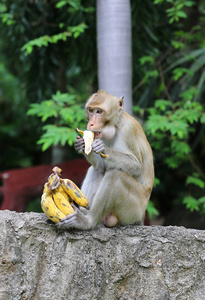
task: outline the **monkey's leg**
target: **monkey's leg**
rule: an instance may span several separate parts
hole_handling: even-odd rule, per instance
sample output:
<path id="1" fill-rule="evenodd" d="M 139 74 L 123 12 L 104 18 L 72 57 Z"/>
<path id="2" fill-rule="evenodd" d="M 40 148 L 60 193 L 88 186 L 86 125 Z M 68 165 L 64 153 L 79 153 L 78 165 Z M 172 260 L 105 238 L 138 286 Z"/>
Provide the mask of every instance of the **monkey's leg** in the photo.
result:
<path id="1" fill-rule="evenodd" d="M 118 223 L 122 225 L 133 224 L 138 224 L 142 223 L 142 222 L 150 194 L 146 190 L 143 186 L 132 177 L 126 173 L 122 171 L 118 170 L 108 170 L 105 174 L 99 185 L 99 187 L 93 199 L 91 208 L 87 215 L 88 217 L 89 228 L 93 228 L 99 223 L 103 222 L 106 226 L 113 227 Z"/>
<path id="2" fill-rule="evenodd" d="M 82 185 L 81 189 L 88 199 L 89 203 L 89 208 L 91 208 L 93 200 L 101 182 L 104 175 L 100 170 L 96 170 L 91 166 L 88 170 L 85 178 Z"/>
<path id="3" fill-rule="evenodd" d="M 142 221 L 149 197 L 146 191 L 136 180 L 126 173 L 118 170 L 111 170 L 106 172 L 100 183 L 98 188 L 92 201 L 92 204 L 89 211 L 85 214 L 76 208 L 73 214 L 69 215 L 56 225 L 58 228 L 63 229 L 76 228 L 84 230 L 94 228 L 102 221 L 103 217 L 107 216 L 109 221 L 114 223 L 110 224 L 110 226 L 116 225 L 117 221 L 122 225 L 135 224 Z M 111 216 L 116 218 L 113 222 Z"/>
<path id="4" fill-rule="evenodd" d="M 91 196 L 94 194 L 94 198 L 91 201 L 91 205 L 90 210 L 85 213 L 77 208 L 75 206 L 75 212 L 69 215 L 58 223 L 55 225 L 60 229 L 65 229 L 76 228 L 84 230 L 89 229 L 96 227 L 96 225 L 102 221 L 103 216 L 111 211 L 110 203 L 112 207 L 112 199 L 108 196 L 113 193 L 109 192 L 110 187 L 109 182 L 111 178 L 107 178 L 107 173 L 113 173 L 108 171 L 102 179 L 101 181 L 97 182 L 93 176 L 95 173 L 93 168 L 89 169 L 89 170 L 84 183 L 84 190 L 82 189 L 85 194 L 92 192 Z M 94 190 L 94 193 L 87 186 L 89 182 Z M 92 185 L 95 184 L 95 186 Z M 88 196 L 90 195 L 85 195 Z"/>

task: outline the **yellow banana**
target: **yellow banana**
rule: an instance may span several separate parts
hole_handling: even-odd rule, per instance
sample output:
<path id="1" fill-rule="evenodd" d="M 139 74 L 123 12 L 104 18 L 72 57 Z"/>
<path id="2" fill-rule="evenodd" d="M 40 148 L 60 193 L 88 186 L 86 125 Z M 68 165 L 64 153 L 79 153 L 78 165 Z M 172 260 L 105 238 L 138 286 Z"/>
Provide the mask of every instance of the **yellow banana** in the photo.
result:
<path id="1" fill-rule="evenodd" d="M 63 194 L 56 190 L 53 191 L 53 196 L 54 202 L 58 209 L 67 216 L 69 214 L 70 214 L 74 213 L 74 209 L 73 208 L 70 204 L 67 197 L 67 199 L 66 199 Z"/>
<path id="2" fill-rule="evenodd" d="M 60 168 L 56 166 L 52 169 L 52 170 L 54 174 L 61 175 L 62 170 Z"/>
<path id="3" fill-rule="evenodd" d="M 62 194 L 65 198 L 67 201 L 71 203 L 72 201 L 72 200 L 69 196 L 64 190 L 62 186 L 60 185 L 59 187 L 52 191 L 54 192 L 58 192 Z"/>
<path id="4" fill-rule="evenodd" d="M 50 193 L 43 193 L 42 197 L 41 198 L 41 204 L 42 210 L 43 210 L 47 217 L 55 223 L 61 222 L 59 221 L 67 216 L 57 208 L 53 200 L 52 194 Z"/>
<path id="5" fill-rule="evenodd" d="M 48 182 L 47 181 L 44 185 L 43 193 L 46 193 L 47 194 L 50 190 Z"/>
<path id="6" fill-rule="evenodd" d="M 60 182 L 60 176 L 59 178 L 58 174 L 56 174 L 52 173 L 48 178 L 48 183 L 50 191 L 51 190 L 53 190 L 59 187 L 61 183 Z"/>
<path id="7" fill-rule="evenodd" d="M 81 134 L 82 134 L 85 144 L 85 148 L 84 152 L 86 155 L 90 154 L 90 153 L 92 150 L 92 144 L 94 140 L 94 132 L 88 130 L 82 131 L 77 128 L 77 131 Z M 108 155 L 104 154 L 101 152 L 100 155 L 104 158 L 109 157 Z"/>
<path id="8" fill-rule="evenodd" d="M 86 207 L 88 204 L 88 200 L 87 198 L 82 192 L 75 184 L 75 183 L 68 179 L 61 179 L 61 185 L 66 193 L 71 197 L 71 199 L 79 205 L 83 207 Z"/>

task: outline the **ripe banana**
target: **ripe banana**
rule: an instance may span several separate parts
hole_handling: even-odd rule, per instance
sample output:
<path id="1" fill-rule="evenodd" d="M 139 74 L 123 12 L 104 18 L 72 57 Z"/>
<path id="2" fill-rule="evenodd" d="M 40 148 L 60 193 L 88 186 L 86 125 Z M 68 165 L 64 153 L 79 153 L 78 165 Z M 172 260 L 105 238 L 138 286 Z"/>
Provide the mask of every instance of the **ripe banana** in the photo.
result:
<path id="1" fill-rule="evenodd" d="M 68 179 L 61 179 L 60 177 L 61 169 L 57 167 L 53 167 L 53 173 L 48 177 L 48 182 L 45 183 L 41 200 L 41 205 L 42 209 L 49 219 L 56 223 L 60 222 L 60 220 L 64 218 L 69 214 L 74 213 L 74 209 L 71 205 L 71 203 L 85 207 L 88 205 L 88 201 L 86 197 L 82 192 L 75 184 L 75 183 Z"/>
<path id="2" fill-rule="evenodd" d="M 47 194 L 50 190 L 48 182 L 47 181 L 44 185 L 43 193 L 46 193 Z"/>
<path id="3" fill-rule="evenodd" d="M 43 193 L 42 197 L 41 198 L 41 204 L 42 210 L 43 210 L 47 217 L 55 223 L 61 222 L 59 221 L 67 216 L 57 208 L 53 200 L 52 194 L 50 193 Z"/>
<path id="4" fill-rule="evenodd" d="M 70 214 L 74 213 L 74 210 L 72 206 L 71 207 L 69 200 L 68 202 L 68 198 L 67 195 L 65 199 L 64 195 L 60 192 L 57 190 L 59 189 L 52 191 L 52 197 L 53 195 L 54 202 L 58 209 L 67 216 L 69 214 Z"/>
<path id="5" fill-rule="evenodd" d="M 90 153 L 92 150 L 92 144 L 94 140 L 94 132 L 88 130 L 82 131 L 77 128 L 77 130 L 81 135 L 82 133 L 85 144 L 85 148 L 84 152 L 86 155 L 90 154 Z M 100 153 L 101 157 L 106 158 L 104 157 L 109 157 L 108 155 L 104 154 L 102 152 Z"/>
<path id="6" fill-rule="evenodd" d="M 59 167 L 55 166 L 52 170 L 54 174 L 56 174 L 60 176 L 62 171 Z"/>
<path id="7" fill-rule="evenodd" d="M 88 203 L 88 199 L 87 198 L 82 192 L 75 184 L 75 183 L 68 179 L 61 179 L 61 185 L 64 190 L 71 198 L 71 199 L 79 205 L 83 207 L 87 207 Z"/>
<path id="8" fill-rule="evenodd" d="M 53 173 L 49 176 L 48 181 L 49 189 L 52 190 L 56 189 L 57 188 L 61 185 L 60 180 L 60 176 L 59 178 L 58 174 L 55 174 Z"/>

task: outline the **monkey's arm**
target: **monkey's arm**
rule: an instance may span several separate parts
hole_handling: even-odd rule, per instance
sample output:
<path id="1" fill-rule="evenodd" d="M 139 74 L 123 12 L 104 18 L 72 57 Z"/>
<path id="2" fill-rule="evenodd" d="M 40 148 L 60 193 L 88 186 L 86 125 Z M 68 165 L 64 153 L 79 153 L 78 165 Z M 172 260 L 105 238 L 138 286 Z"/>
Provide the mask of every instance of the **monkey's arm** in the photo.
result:
<path id="1" fill-rule="evenodd" d="M 97 154 L 101 153 L 101 152 L 108 155 L 108 157 L 106 158 L 102 158 L 98 155 L 98 160 L 103 162 L 105 169 L 105 170 L 118 169 L 123 171 L 134 177 L 139 177 L 141 173 L 142 165 L 139 160 L 125 145 L 120 148 L 122 148 L 122 152 L 112 148 L 107 147 L 101 139 L 97 139 L 92 143 L 93 152 L 97 153 Z M 126 149 L 126 153 L 123 152 L 123 149 Z"/>
<path id="2" fill-rule="evenodd" d="M 106 170 L 108 170 L 117 169 L 125 172 L 136 179 L 140 177 L 142 170 L 142 165 L 138 159 L 137 157 L 130 153 L 125 153 L 115 150 L 108 148 L 107 147 L 106 151 L 109 156 L 109 157 L 105 159 L 105 166 Z"/>
<path id="3" fill-rule="evenodd" d="M 105 153 L 104 152 L 104 142 L 102 147 L 101 143 L 100 145 L 99 142 L 101 140 L 97 139 L 93 141 L 94 148 L 96 145 L 95 151 L 92 151 L 89 155 L 85 155 L 85 157 L 88 161 L 94 168 L 99 170 L 104 171 L 105 165 L 104 166 L 104 161 L 100 159 L 97 154 L 101 152 Z M 76 140 L 74 143 L 74 147 L 75 149 L 79 154 L 84 153 L 85 146 L 85 142 L 84 139 L 79 136 L 77 136 Z"/>

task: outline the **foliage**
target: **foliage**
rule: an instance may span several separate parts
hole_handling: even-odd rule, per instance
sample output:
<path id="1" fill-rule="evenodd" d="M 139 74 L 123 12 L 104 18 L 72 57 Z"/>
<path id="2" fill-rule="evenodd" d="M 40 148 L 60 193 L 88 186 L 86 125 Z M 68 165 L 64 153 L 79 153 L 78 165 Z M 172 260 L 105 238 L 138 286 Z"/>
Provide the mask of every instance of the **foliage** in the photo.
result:
<path id="1" fill-rule="evenodd" d="M 60 41 L 66 41 L 68 37 L 74 36 L 72 37 L 77 38 L 80 34 L 84 32 L 84 31 L 87 27 L 85 23 L 82 23 L 77 26 L 73 26 L 68 28 L 67 31 L 63 32 L 61 32 L 52 36 L 45 35 L 38 38 L 32 40 L 26 43 L 21 49 L 23 52 L 24 50 L 26 55 L 32 53 L 34 45 L 40 48 L 42 47 L 46 47 L 50 44 L 55 44 L 59 42 Z"/>
<path id="2" fill-rule="evenodd" d="M 0 56 L 0 107 L 1 114 L 0 117 L 0 141 L 1 153 L 0 160 L 1 170 L 12 168 L 32 166 L 32 157 L 36 150 L 33 146 L 37 137 L 37 129 L 31 136 L 30 132 L 33 130 L 31 122 L 26 114 L 28 107 L 25 97 L 25 93 L 20 87 L 19 79 L 10 72 L 7 67 L 3 62 L 5 61 L 5 57 L 2 53 Z M 1 41 L 0 43 L 0 49 L 2 48 Z"/>
<path id="3" fill-rule="evenodd" d="M 184 18 L 185 19 L 187 18 L 187 14 L 184 10 L 184 8 L 193 6 L 194 5 L 194 1 L 186 0 L 167 0 L 171 5 L 171 7 L 166 9 L 167 16 L 169 17 L 169 23 L 171 24 L 175 21 L 179 21 L 180 18 Z M 154 2 L 155 4 L 159 4 L 165 1 L 163 0 L 155 0 Z"/>
<path id="4" fill-rule="evenodd" d="M 9 0 L 2 0 L 0 4 L 0 26 L 2 43 L 0 49 L 2 65 L 2 74 L 0 81 L 0 92 L 1 96 L 0 107 L 4 112 L 0 117 L 1 130 L 0 135 L 2 152 L 0 161 L 2 170 L 14 167 L 24 167 L 41 162 L 41 156 L 40 145 L 35 146 L 42 133 L 42 128 L 41 120 L 26 114 L 30 103 L 41 104 L 44 99 L 52 99 L 58 91 L 69 96 L 75 92 L 76 88 L 84 101 L 88 93 L 96 83 L 95 72 L 90 72 L 96 65 L 95 47 L 92 46 L 95 41 L 95 16 L 92 0 L 82 5 L 80 0 L 76 1 L 25 1 L 21 0 L 16 2 Z M 66 117 L 59 116 L 57 120 L 51 117 L 45 123 L 44 142 L 52 139 L 48 135 L 54 134 L 60 125 L 61 142 L 65 144 L 65 135 L 60 120 Z M 69 111 L 81 118 L 82 114 L 82 108 L 79 100 Z M 67 137 L 69 144 L 74 138 L 74 121 Z M 45 153 L 49 159 L 50 151 Z M 82 55 L 78 55 L 80 49 Z M 67 125 L 73 122 L 67 121 Z M 47 147 L 43 143 L 44 150 Z M 68 112 L 67 118 L 71 117 Z"/>
<path id="5" fill-rule="evenodd" d="M 95 43 L 95 32 L 93 28 L 95 21 L 94 9 L 92 5 L 92 0 L 83 5 L 81 0 L 75 1 L 25 1 L 21 0 L 17 2 L 9 0 L 3 0 L 0 6 L 0 18 L 1 36 L 4 41 L 3 51 L 7 54 L 7 61 L 9 69 L 14 73 L 18 75 L 25 89 L 26 95 L 31 102 L 38 102 L 50 98 L 52 94 L 59 90 L 66 92 L 67 88 L 66 81 L 75 88 L 82 82 L 81 87 L 86 81 L 96 81 L 95 76 L 90 71 L 96 64 L 95 57 L 96 59 L 95 49 L 93 46 L 93 40 Z M 80 48 L 81 56 L 77 55 Z M 78 80 L 75 79 L 78 75 Z"/>
<path id="6" fill-rule="evenodd" d="M 144 74 L 144 77 L 136 87 L 136 91 L 138 89 L 144 90 L 138 102 L 139 107 L 135 107 L 135 112 L 141 116 L 146 117 L 145 129 L 151 143 L 155 156 L 156 175 L 160 178 L 160 183 L 157 189 L 162 191 L 164 189 L 164 196 L 167 200 L 167 195 L 166 190 L 172 188 L 171 197 L 177 204 L 182 203 L 191 211 L 198 211 L 205 214 L 205 199 L 204 195 L 205 183 L 204 146 L 205 142 L 204 136 L 205 126 L 205 105 L 204 101 L 205 91 L 205 32 L 204 27 L 205 15 L 204 17 L 205 8 L 201 0 L 197 7 L 195 1 L 171 0 L 155 0 L 155 5 L 164 5 L 164 9 L 167 14 L 167 29 L 173 27 L 170 32 L 169 41 L 165 40 L 167 45 L 165 48 L 157 44 L 154 50 L 141 57 L 139 61 Z M 190 18 L 193 12 L 197 11 L 197 18 L 190 24 L 180 20 Z M 170 176 L 167 172 L 173 176 L 173 180 L 170 183 Z M 160 203 L 163 208 L 164 203 Z M 158 41 L 157 35 L 155 40 Z"/>
<path id="7" fill-rule="evenodd" d="M 46 131 L 41 137 L 38 142 L 38 144 L 42 144 L 42 149 L 43 151 L 47 150 L 50 146 L 59 144 L 59 143 L 63 146 L 67 143 L 71 146 L 76 138 L 76 128 L 78 127 L 82 128 L 85 127 L 85 120 L 84 109 L 82 105 L 82 97 L 76 94 L 64 93 L 58 92 L 49 100 L 42 101 L 41 103 L 34 103 L 30 105 L 30 109 L 28 111 L 28 115 L 35 115 L 41 117 L 41 121 L 44 123 L 49 119 L 49 124 L 44 125 L 42 129 Z"/>

